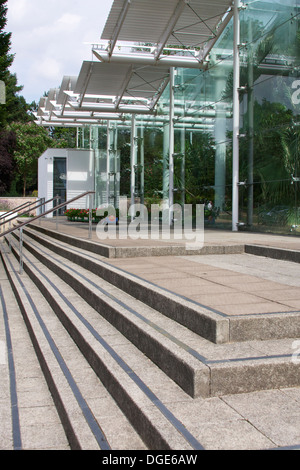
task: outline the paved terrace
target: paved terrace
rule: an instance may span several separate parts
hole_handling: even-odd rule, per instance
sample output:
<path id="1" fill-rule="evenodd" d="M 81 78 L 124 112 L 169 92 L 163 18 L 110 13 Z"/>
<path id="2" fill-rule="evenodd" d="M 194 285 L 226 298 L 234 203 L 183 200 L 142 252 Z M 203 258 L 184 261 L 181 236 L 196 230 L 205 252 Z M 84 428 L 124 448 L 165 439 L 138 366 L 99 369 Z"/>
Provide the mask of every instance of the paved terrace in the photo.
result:
<path id="1" fill-rule="evenodd" d="M 224 316 L 244 316 L 250 319 L 263 315 L 298 315 L 300 311 L 300 264 L 295 262 L 300 251 L 300 237 L 206 230 L 203 254 L 188 254 L 175 250 L 183 247 L 184 242 L 176 240 L 155 241 L 151 240 L 98 240 L 94 227 L 92 241 L 113 249 L 111 257 L 106 258 L 106 262 L 156 285 L 212 309 Z M 199 413 L 191 417 L 189 404 L 172 403 L 183 422 L 192 420 L 202 442 L 209 448 L 245 449 L 282 448 L 300 448 L 300 387 L 294 387 L 249 393 L 244 393 L 206 399 L 197 398 L 191 408 L 194 415 L 196 407 Z M 295 350 L 294 339 L 279 339 L 267 342 L 261 341 L 259 331 L 256 340 L 236 343 L 230 350 L 230 357 L 243 355 L 246 347 L 252 349 L 254 355 L 291 355 Z M 59 233 L 88 240 L 88 228 L 86 224 L 70 223 L 63 220 L 59 225 Z M 219 355 L 218 346 L 207 343 L 207 355 L 211 359 Z M 46 228 L 55 231 L 55 220 L 44 220 L 39 224 L 41 229 Z M 245 252 L 245 245 L 262 247 L 258 257 L 250 252 Z M 174 249 L 173 253 L 165 251 L 162 257 L 157 249 Z M 138 256 L 133 257 L 133 252 L 139 250 Z M 275 251 L 267 252 L 266 247 Z M 266 253 L 274 257 L 264 257 Z"/>
<path id="2" fill-rule="evenodd" d="M 186 240 L 175 240 L 172 236 L 166 240 L 151 240 L 150 235 L 147 240 L 115 239 L 99 240 L 94 226 L 91 240 L 109 249 L 107 262 L 112 265 L 162 288 L 189 299 L 222 315 L 230 317 L 244 315 L 250 319 L 265 314 L 297 315 L 300 311 L 300 237 L 242 232 L 234 233 L 230 231 L 205 230 L 203 247 L 192 255 L 193 251 L 186 251 Z M 59 233 L 88 240 L 88 229 L 87 224 L 68 222 L 63 219 L 59 224 Z M 55 230 L 56 224 L 54 220 L 42 220 L 41 227 Z M 257 338 L 262 339 L 258 331 Z M 280 321 L 277 328 L 282 328 Z M 252 328 L 257 328 L 254 322 Z"/>

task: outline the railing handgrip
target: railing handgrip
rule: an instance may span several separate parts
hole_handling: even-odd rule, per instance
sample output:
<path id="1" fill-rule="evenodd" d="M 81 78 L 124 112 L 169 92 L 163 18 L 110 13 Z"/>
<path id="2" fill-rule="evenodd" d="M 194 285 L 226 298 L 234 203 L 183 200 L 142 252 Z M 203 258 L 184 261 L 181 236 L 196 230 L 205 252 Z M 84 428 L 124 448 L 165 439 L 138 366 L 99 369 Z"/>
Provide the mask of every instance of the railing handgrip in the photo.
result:
<path id="1" fill-rule="evenodd" d="M 61 208 L 70 204 L 78 199 L 79 199 L 90 194 L 95 194 L 95 191 L 86 191 L 86 192 L 72 198 L 67 201 L 61 203 L 49 210 L 26 221 L 2 233 L 0 233 L 0 237 L 4 237 L 3 236 L 13 232 L 16 230 L 20 229 L 20 228 L 32 223 L 48 214 L 50 214 Z M 56 199 L 57 195 L 56 197 L 51 200 Z M 90 206 L 90 212 L 92 211 Z M 49 202 L 51 201 L 46 201 Z"/>

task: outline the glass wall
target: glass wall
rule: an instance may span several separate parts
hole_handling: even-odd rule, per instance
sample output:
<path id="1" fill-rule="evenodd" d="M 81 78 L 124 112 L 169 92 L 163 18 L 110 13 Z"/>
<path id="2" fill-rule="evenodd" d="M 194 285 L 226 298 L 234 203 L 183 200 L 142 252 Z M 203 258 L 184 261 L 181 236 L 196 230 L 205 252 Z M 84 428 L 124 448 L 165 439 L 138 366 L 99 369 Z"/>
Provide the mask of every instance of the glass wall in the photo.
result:
<path id="1" fill-rule="evenodd" d="M 239 230 L 245 230 L 300 234 L 300 33 L 299 24 L 300 0 L 249 0 L 240 13 L 241 28 L 240 61 L 240 119 Z M 233 79 L 233 19 L 211 50 L 205 69 L 175 69 L 174 107 L 174 203 L 206 203 L 205 220 L 207 227 L 232 229 L 232 139 Z M 136 116 L 134 179 L 134 198 L 149 205 L 169 196 L 169 132 L 170 90 L 168 86 L 160 99 L 157 116 Z M 97 205 L 105 201 L 109 190 L 110 202 L 116 202 L 117 194 L 130 198 L 132 189 L 131 116 L 123 116 L 123 120 L 117 122 L 110 140 L 110 172 L 107 171 L 107 140 L 109 133 L 106 122 L 92 130 L 88 127 L 82 130 L 77 140 L 85 147 L 92 144 L 96 152 L 96 181 Z"/>
<path id="2" fill-rule="evenodd" d="M 241 42 L 245 44 L 241 49 L 241 84 L 246 88 L 241 98 L 240 180 L 247 183 L 241 188 L 240 201 L 240 220 L 254 229 L 299 233 L 300 217 L 299 208 L 300 204 L 299 129 L 298 119 L 300 110 L 298 95 L 300 71 L 300 58 L 299 1 L 284 0 L 274 2 L 250 1 L 247 8 L 241 13 Z"/>
<path id="3" fill-rule="evenodd" d="M 287 233 L 300 233 L 300 168 L 299 151 L 300 133 L 298 116 L 300 112 L 300 39 L 299 20 L 300 0 L 250 0 L 240 14 L 241 23 L 240 68 L 240 154 L 239 215 L 240 229 L 267 231 Z M 231 228 L 232 176 L 232 118 L 233 74 L 233 27 L 231 22 L 211 52 L 206 71 L 178 70 L 176 77 L 175 97 L 177 122 L 175 126 L 177 130 L 175 135 L 184 133 L 184 150 L 185 177 L 184 182 L 186 202 L 206 202 L 206 223 L 211 226 Z M 177 175 L 182 174 L 180 170 L 181 163 L 179 157 L 174 169 Z M 183 148 L 177 136 L 177 149 Z"/>

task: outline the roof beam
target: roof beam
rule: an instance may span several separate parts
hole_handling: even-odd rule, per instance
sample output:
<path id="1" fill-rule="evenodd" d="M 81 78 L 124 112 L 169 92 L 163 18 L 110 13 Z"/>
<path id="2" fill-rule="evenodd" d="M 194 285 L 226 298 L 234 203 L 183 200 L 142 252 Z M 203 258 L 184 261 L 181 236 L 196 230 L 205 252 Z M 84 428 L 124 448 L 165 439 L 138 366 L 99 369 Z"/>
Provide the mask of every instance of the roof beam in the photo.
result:
<path id="1" fill-rule="evenodd" d="M 109 41 L 108 50 L 108 51 L 110 58 L 114 50 L 120 32 L 125 20 L 131 4 L 131 0 L 125 0 L 124 3 L 123 7 L 116 25 L 115 30 L 114 30 L 112 39 Z"/>
<path id="2" fill-rule="evenodd" d="M 179 19 L 181 14 L 183 11 L 185 7 L 189 2 L 189 0 L 179 0 L 177 5 L 174 11 L 164 32 L 160 38 L 157 44 L 157 47 L 155 53 L 155 59 L 157 60 L 160 56 L 163 50 L 167 43 L 167 42 Z"/>
<path id="3" fill-rule="evenodd" d="M 121 89 L 116 98 L 115 103 L 115 107 L 118 108 L 122 100 L 124 94 L 129 84 L 133 74 L 133 66 L 131 65 L 126 76 L 123 84 Z"/>
<path id="4" fill-rule="evenodd" d="M 153 111 L 146 107 L 147 106 L 122 105 L 117 108 L 115 106 L 107 105 L 102 105 L 98 103 L 84 103 L 80 106 L 79 104 L 71 103 L 70 102 L 70 106 L 75 110 L 85 111 L 100 112 L 110 112 L 123 114 L 126 113 L 131 114 L 129 113 L 136 114 L 153 114 Z"/>
<path id="5" fill-rule="evenodd" d="M 101 62 L 120 63 L 124 64 L 125 63 L 134 64 L 144 66 L 142 65 L 164 66 L 175 67 L 200 69 L 206 67 L 200 63 L 198 58 L 193 55 L 188 56 L 183 56 L 165 55 L 155 59 L 153 54 L 141 53 L 140 54 L 134 53 L 115 53 L 110 57 L 107 52 L 102 53 L 102 50 L 100 54 L 98 50 L 93 49 L 93 53 Z"/>
<path id="6" fill-rule="evenodd" d="M 163 83 L 158 91 L 157 95 L 154 97 L 153 98 L 149 105 L 149 106 L 152 110 L 157 104 L 159 100 L 163 93 L 170 81 L 170 76 L 168 76 Z"/>
<path id="7" fill-rule="evenodd" d="M 89 67 L 89 71 L 86 77 L 86 78 L 83 89 L 80 99 L 80 106 L 82 105 L 85 95 L 87 89 L 92 75 L 93 67 L 93 62 L 91 62 Z"/>
<path id="8" fill-rule="evenodd" d="M 210 52 L 220 36 L 225 29 L 228 24 L 233 16 L 233 8 L 231 7 L 227 14 L 219 24 L 217 29 L 216 36 L 208 41 L 205 46 L 201 49 L 199 55 L 199 59 L 204 62 L 206 58 Z"/>

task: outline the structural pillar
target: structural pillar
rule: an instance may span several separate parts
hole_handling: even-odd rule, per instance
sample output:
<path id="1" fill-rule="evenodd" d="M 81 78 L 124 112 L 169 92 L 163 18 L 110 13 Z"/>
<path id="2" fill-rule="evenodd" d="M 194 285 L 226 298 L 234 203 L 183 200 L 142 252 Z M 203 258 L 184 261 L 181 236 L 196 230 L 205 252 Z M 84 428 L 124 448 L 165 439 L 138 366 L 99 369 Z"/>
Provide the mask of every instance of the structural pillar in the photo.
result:
<path id="1" fill-rule="evenodd" d="M 137 134 L 136 117 L 133 113 L 132 115 L 131 130 L 131 178 L 130 183 L 131 201 L 131 205 L 133 210 L 133 206 L 135 203 L 135 185 L 136 187 L 135 169 L 137 162 Z M 131 219 L 133 219 L 134 215 L 133 211 L 132 209 L 131 211 Z"/>
<path id="2" fill-rule="evenodd" d="M 174 96 L 175 76 L 174 69 L 172 66 L 170 69 L 170 98 L 169 121 L 169 225 L 172 226 L 173 224 L 173 215 L 174 191 Z"/>
<path id="3" fill-rule="evenodd" d="M 248 39 L 249 43 L 248 56 L 248 103 L 247 101 L 248 109 L 248 176 L 248 199 L 247 218 L 247 222 L 249 226 L 253 226 L 253 217 L 254 195 L 254 190 L 253 183 L 254 185 L 253 174 L 254 150 L 254 91 L 253 87 L 254 83 L 253 72 L 253 62 L 252 29 L 252 20 L 253 19 L 249 18 L 248 27 Z"/>
<path id="4" fill-rule="evenodd" d="M 114 123 L 113 132 L 113 143 L 114 163 L 114 207 L 116 208 L 119 206 L 118 199 L 119 177 L 118 158 L 118 127 L 117 122 Z"/>
<path id="5" fill-rule="evenodd" d="M 144 206 L 144 190 L 145 192 L 144 183 L 145 179 L 144 178 L 144 125 L 142 120 L 140 131 L 140 165 L 141 169 L 140 180 L 140 204 Z"/>
<path id="6" fill-rule="evenodd" d="M 181 184 L 180 191 L 182 211 L 182 216 L 184 219 L 184 214 L 185 194 L 185 127 L 183 127 L 180 132 L 181 132 L 180 136 L 181 154 L 181 166 L 180 170 L 181 176 L 180 175 Z"/>
<path id="7" fill-rule="evenodd" d="M 111 204 L 110 203 L 110 162 L 111 142 L 111 135 L 110 122 L 108 119 L 107 124 L 107 135 L 106 162 L 106 193 L 107 205 Z"/>
<path id="8" fill-rule="evenodd" d="M 240 77 L 240 59 L 239 55 L 240 37 L 240 20 L 239 16 L 240 0 L 234 0 L 234 4 L 233 8 L 234 12 L 234 30 L 233 53 L 233 142 L 232 187 L 232 231 L 238 231 L 239 215 L 239 130 L 240 126 L 239 111 L 239 99 Z"/>

